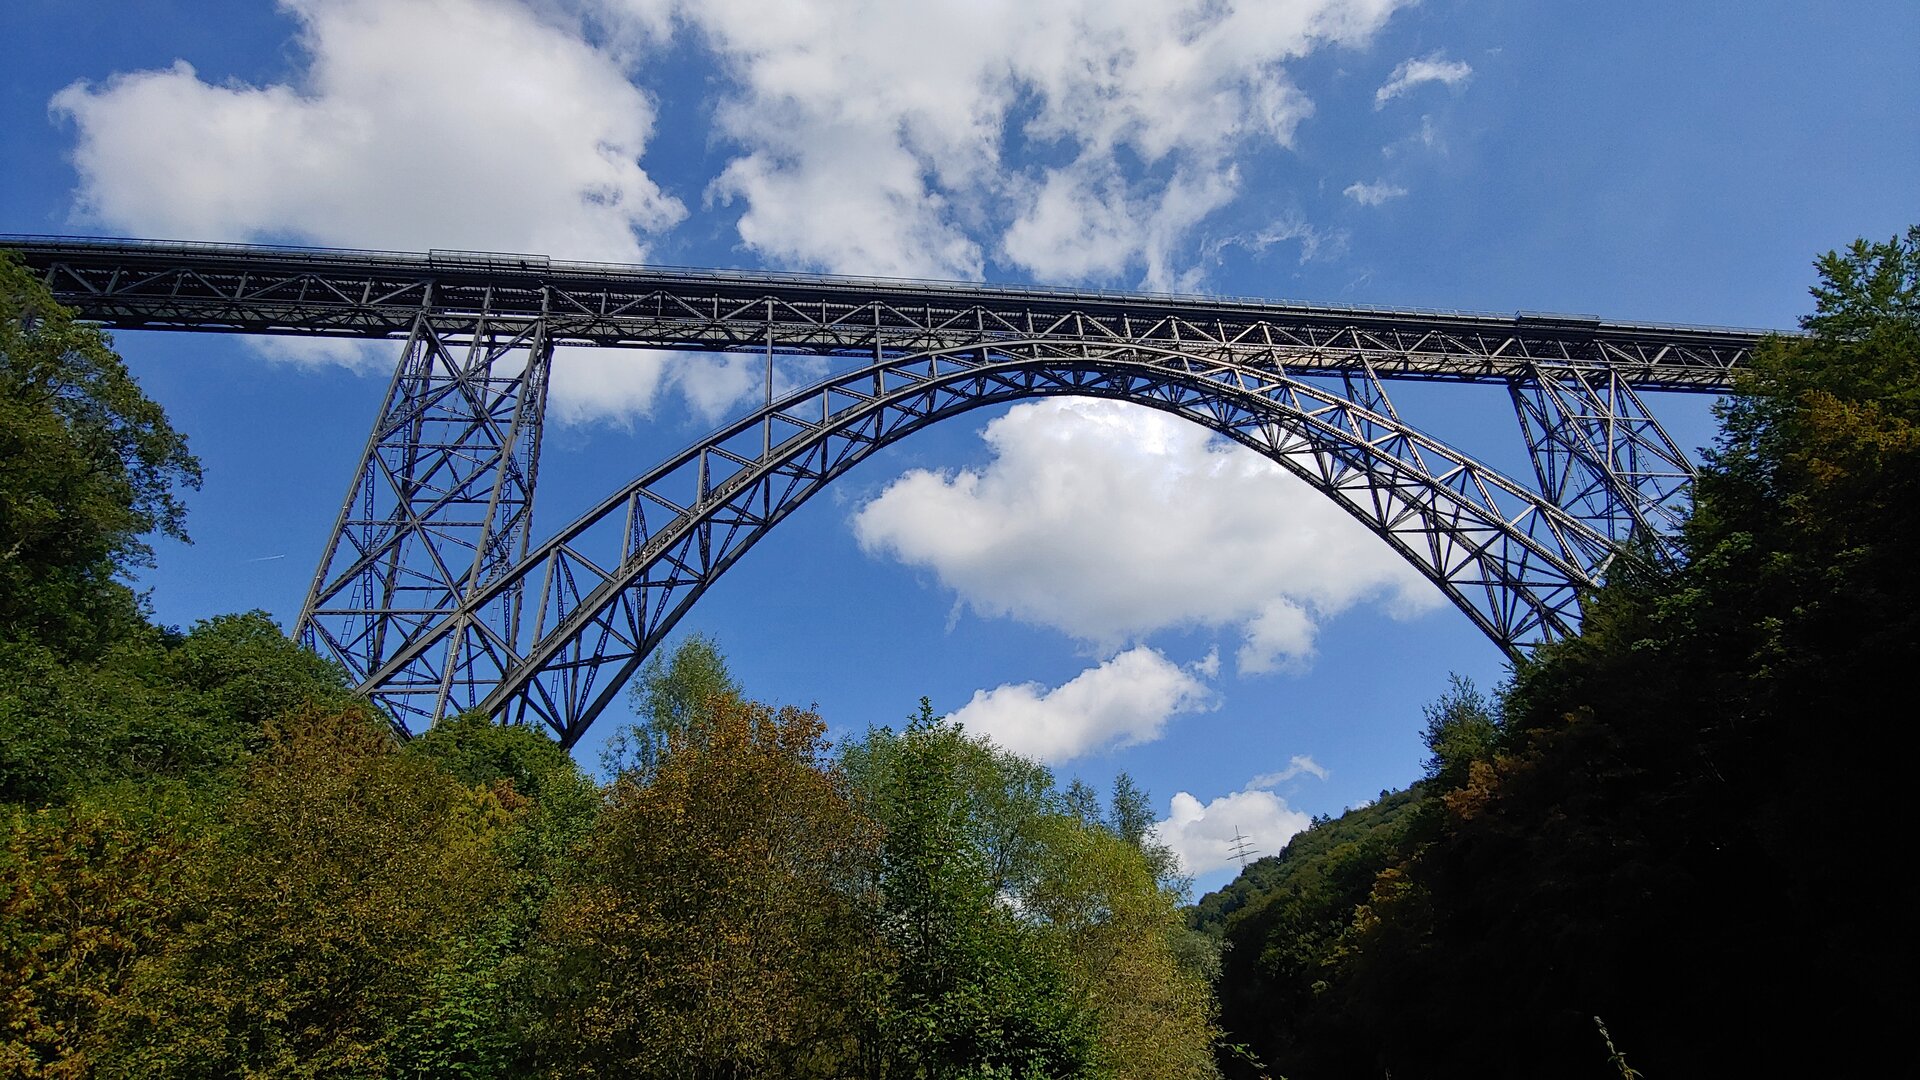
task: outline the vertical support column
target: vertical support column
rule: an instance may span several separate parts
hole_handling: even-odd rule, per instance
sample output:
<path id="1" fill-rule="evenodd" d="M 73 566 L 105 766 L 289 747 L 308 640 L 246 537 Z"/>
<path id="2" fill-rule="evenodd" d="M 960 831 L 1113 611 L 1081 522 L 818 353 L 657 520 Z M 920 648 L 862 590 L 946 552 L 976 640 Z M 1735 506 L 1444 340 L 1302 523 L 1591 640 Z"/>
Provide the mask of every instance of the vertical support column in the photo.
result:
<path id="1" fill-rule="evenodd" d="M 1530 377 L 1509 383 L 1509 392 L 1544 495 L 1615 541 L 1639 540 L 1668 558 L 1677 553 L 1675 535 L 1688 510 L 1694 468 L 1623 378 L 1615 370 L 1531 364 Z"/>
<path id="2" fill-rule="evenodd" d="M 459 319 L 423 313 L 417 319 L 296 627 L 298 637 L 316 651 L 339 661 L 403 731 L 419 730 L 443 716 L 479 703 L 521 634 L 522 596 L 513 589 L 448 637 L 432 663 L 409 665 L 405 678 L 369 685 L 376 671 L 463 603 L 466 596 L 516 563 L 527 550 L 552 347 L 543 319 L 493 319 L 485 311 Z"/>

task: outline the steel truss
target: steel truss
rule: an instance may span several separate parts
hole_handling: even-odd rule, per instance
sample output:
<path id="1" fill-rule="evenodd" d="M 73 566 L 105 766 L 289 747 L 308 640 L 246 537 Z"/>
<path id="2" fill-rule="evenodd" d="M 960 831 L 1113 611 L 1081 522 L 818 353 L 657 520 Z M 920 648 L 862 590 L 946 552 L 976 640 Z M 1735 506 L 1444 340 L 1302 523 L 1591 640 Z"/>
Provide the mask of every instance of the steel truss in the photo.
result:
<path id="1" fill-rule="evenodd" d="M 398 644 L 412 640 L 474 591 L 496 579 L 524 554 L 529 535 L 551 345 L 541 321 L 495 325 L 482 313 L 456 345 L 424 317 L 417 320 L 296 626 L 308 645 L 343 662 L 356 675 L 372 668 Z M 454 654 L 441 665 L 447 676 L 434 694 L 429 715 L 441 716 L 457 680 L 464 688 L 478 677 Z M 500 601 L 496 616 L 509 632 L 519 624 L 519 592 L 510 590 Z"/>
<path id="2" fill-rule="evenodd" d="M 1689 507 L 1693 467 L 1626 380 L 1613 371 L 1535 363 L 1530 378 L 1513 380 L 1508 387 L 1543 494 L 1619 544 L 1637 537 L 1665 557 L 1675 555 L 1674 536 Z"/>
<path id="3" fill-rule="evenodd" d="M 437 252 L 427 255 L 0 237 L 42 273 L 60 300 L 113 327 L 406 339 L 401 361 L 296 629 L 305 642 L 338 660 L 405 731 L 472 707 L 514 722 L 544 722 L 571 746 L 691 604 L 757 541 L 828 483 L 875 452 L 934 422 L 981 406 L 1039 396 L 1076 395 L 1130 401 L 1185 417 L 1268 457 L 1328 495 L 1413 563 L 1498 645 L 1511 652 L 1568 634 L 1577 625 L 1579 596 L 1619 557 L 1663 557 L 1686 504 L 1692 468 L 1644 405 L 1639 390 L 1722 390 L 1758 338 L 1739 331 L 1603 323 L 1583 317 L 1373 311 L 1254 302 L 549 263 L 545 258 Z M 545 541 L 528 546 L 550 351 L 561 343 L 749 351 L 767 356 L 769 396 L 762 406 L 633 481 Z M 1510 390 L 1539 486 L 1515 481 L 1404 422 L 1386 394 L 1389 380 L 1501 382 Z M 843 371 L 775 401 L 771 368 L 781 352 L 835 357 Z"/>

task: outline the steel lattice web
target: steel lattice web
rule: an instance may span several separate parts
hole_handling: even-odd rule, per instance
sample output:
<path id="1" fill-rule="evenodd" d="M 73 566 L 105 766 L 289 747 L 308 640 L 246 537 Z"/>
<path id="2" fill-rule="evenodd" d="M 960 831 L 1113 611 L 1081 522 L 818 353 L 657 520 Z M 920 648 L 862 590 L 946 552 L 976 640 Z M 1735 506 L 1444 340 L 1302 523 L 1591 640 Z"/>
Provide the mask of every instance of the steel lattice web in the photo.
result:
<path id="1" fill-rule="evenodd" d="M 1270 458 L 1335 501 L 1428 577 L 1495 643 L 1512 653 L 1573 631 L 1581 597 L 1617 558 L 1665 557 L 1687 501 L 1693 469 L 1643 402 L 1646 389 L 1721 390 L 1758 338 L 1751 332 L 1603 323 L 1593 318 L 1378 311 L 1270 303 L 549 263 L 536 257 L 435 253 L 430 256 L 39 238 L 0 238 L 41 272 L 60 300 L 113 327 L 405 338 L 403 354 L 295 631 L 341 664 L 404 731 L 474 707 L 511 722 L 544 722 L 571 746 L 705 589 L 806 500 L 875 452 L 936 422 L 985 405 L 1072 394 L 1133 402 L 1186 418 Z M 590 511 L 536 544 L 531 524 L 549 363 L 559 343 L 751 351 L 766 356 L 769 394 L 761 405 L 608 496 Z M 1388 383 L 1403 379 L 1504 383 L 1512 398 L 1537 482 L 1518 482 L 1405 422 L 1387 395 Z M 771 365 L 792 352 L 834 357 L 840 372 L 775 400 Z"/>

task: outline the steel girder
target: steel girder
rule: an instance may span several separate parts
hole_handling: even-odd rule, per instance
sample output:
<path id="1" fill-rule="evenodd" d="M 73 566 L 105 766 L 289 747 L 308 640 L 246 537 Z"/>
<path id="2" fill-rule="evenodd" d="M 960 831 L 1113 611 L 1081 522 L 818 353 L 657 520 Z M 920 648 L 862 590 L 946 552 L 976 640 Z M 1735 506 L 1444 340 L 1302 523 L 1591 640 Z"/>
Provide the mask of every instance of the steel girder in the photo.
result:
<path id="1" fill-rule="evenodd" d="M 701 594 L 765 534 L 827 484 L 876 451 L 934 422 L 984 405 L 1052 394 L 1128 400 L 1186 417 L 1271 458 L 1331 497 L 1412 562 L 1490 637 L 1508 651 L 1564 635 L 1576 625 L 1578 593 L 1596 582 L 1617 550 L 1608 538 L 1525 486 L 1417 431 L 1390 414 L 1299 378 L 1176 353 L 1027 342 L 1007 346 L 886 358 L 769 403 L 637 478 L 436 618 L 395 625 L 384 664 L 361 673 L 361 688 L 408 725 L 432 721 L 452 708 L 477 707 L 510 722 L 544 722 L 570 746 L 617 693 L 632 671 Z M 522 596 L 532 619 L 518 619 Z"/>
<path id="2" fill-rule="evenodd" d="M 1612 374 L 1636 389 L 1724 390 L 1760 335 L 1752 331 L 1608 322 L 1589 317 L 1374 309 L 1221 298 L 1159 296 L 981 285 L 551 262 L 543 257 L 442 251 L 414 254 L 0 235 L 0 248 L 17 250 L 63 303 L 115 328 L 370 338 L 408 338 L 422 315 L 444 336 L 460 335 L 479 318 L 544 321 L 554 343 L 872 357 L 1038 339 L 1173 350 L 1226 363 L 1285 364 L 1292 371 L 1349 371 L 1370 364 L 1380 377 L 1495 382 L 1531 378 L 1535 363 Z"/>

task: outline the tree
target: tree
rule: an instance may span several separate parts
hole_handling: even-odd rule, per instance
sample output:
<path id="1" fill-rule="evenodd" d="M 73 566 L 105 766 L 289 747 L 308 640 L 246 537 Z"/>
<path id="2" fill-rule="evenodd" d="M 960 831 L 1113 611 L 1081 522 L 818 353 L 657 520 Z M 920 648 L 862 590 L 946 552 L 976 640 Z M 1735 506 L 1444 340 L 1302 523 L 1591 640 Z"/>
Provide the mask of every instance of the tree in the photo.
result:
<path id="1" fill-rule="evenodd" d="M 1407 834 L 1426 807 L 1423 784 L 1415 790 L 1383 793 L 1376 802 L 1321 821 L 1294 837 L 1281 852 L 1252 862 L 1228 887 L 1200 899 L 1191 916 L 1198 930 L 1219 937 L 1224 947 L 1217 987 L 1225 1039 L 1245 1046 L 1277 1076 L 1379 1076 L 1372 1066 L 1372 1044 L 1406 1021 L 1371 1014 L 1357 1021 L 1343 983 L 1352 948 L 1356 908 L 1367 901 L 1381 873 L 1405 861 Z M 1244 1056 L 1224 1056 L 1222 1063 L 1231 1076 L 1266 1075 L 1266 1070 L 1251 1070 Z"/>
<path id="2" fill-rule="evenodd" d="M 1185 893 L 1189 885 L 1189 880 L 1180 874 L 1178 860 L 1171 848 L 1159 839 L 1155 831 L 1156 819 L 1148 793 L 1139 787 L 1127 772 L 1122 771 L 1113 780 L 1108 826 L 1112 833 L 1141 853 L 1153 871 L 1156 880 L 1177 894 Z"/>
<path id="3" fill-rule="evenodd" d="M 538 944 L 542 913 L 579 858 L 594 829 L 601 793 L 568 754 L 541 730 L 530 726 L 498 724 L 482 713 L 468 713 L 443 720 L 407 743 L 402 753 L 431 762 L 461 784 L 490 794 L 509 814 L 497 848 L 506 876 L 504 891 L 477 930 L 457 940 L 448 962 L 436 967 L 422 1002 L 396 1037 L 394 1075 L 500 1078 L 526 1075 L 533 1070 L 544 1021 L 534 1003 L 542 974 Z"/>
<path id="4" fill-rule="evenodd" d="M 1037 828 L 1045 854 L 1039 873 L 1021 899 L 1021 909 L 1062 959 L 1063 981 L 1090 1027 L 1089 1074 L 1104 1078 L 1192 1078 L 1196 1080 L 1217 1077 L 1212 1048 L 1218 1034 L 1209 970 L 1193 963 L 1190 936 L 1174 890 L 1163 887 L 1157 861 L 1123 835 L 1068 814 L 1050 814 Z"/>
<path id="5" fill-rule="evenodd" d="M 1102 811 L 1098 792 L 1083 780 L 1075 778 L 1063 794 L 1063 807 L 1064 811 L 1089 825 L 1099 825 L 1102 821 Z"/>
<path id="6" fill-rule="evenodd" d="M 673 734 L 695 731 L 716 699 L 736 703 L 743 700 L 741 686 L 726 667 L 725 657 L 712 637 L 693 633 L 671 650 L 659 647 L 647 658 L 629 692 L 637 722 L 619 727 L 602 752 L 602 769 L 610 778 L 631 768 L 646 768 Z"/>
<path id="7" fill-rule="evenodd" d="M 134 568 L 150 564 L 152 551 L 142 537 L 156 531 L 185 541 L 184 507 L 174 492 L 200 484 L 200 466 L 158 405 L 146 398 L 100 329 L 81 323 L 23 268 L 0 253 L 0 639 L 31 640 L 64 656 L 92 659 L 142 626 L 140 601 L 122 579 Z"/>
<path id="8" fill-rule="evenodd" d="M 398 753 L 387 724 L 360 708 L 335 711 L 305 710 L 275 721 L 216 837 L 218 846 L 199 865 L 193 894 L 201 898 L 203 916 L 170 937 L 163 951 L 141 963 L 101 1023 L 102 1041 L 114 1049 L 106 1075 L 187 1076 L 266 1074 L 289 1076 L 374 1075 L 386 1073 L 407 1048 L 409 1016 L 431 1008 L 448 971 L 465 960 L 464 943 L 485 926 L 507 885 L 496 842 L 510 814 L 488 791 L 465 787 L 425 760 Z"/>
<path id="9" fill-rule="evenodd" d="M 578 806 L 584 794 L 589 807 L 593 798 L 588 782 L 566 750 L 540 730 L 527 725 L 497 723 L 483 713 L 469 712 L 443 720 L 406 744 L 405 752 L 431 761 L 461 783 L 475 787 L 506 786 L 514 795 L 538 802 L 559 799 Z"/>
<path id="10" fill-rule="evenodd" d="M 1044 865 L 1040 831 L 1057 801 L 1046 769 L 972 739 L 934 713 L 926 699 L 901 733 L 879 728 L 843 749 L 842 760 L 884 833 L 879 862 L 880 928 L 891 957 L 882 998 L 868 1028 L 869 1076 L 1084 1076 L 1090 1066 L 1092 1030 L 1067 981 L 1059 941 L 1047 938 L 1021 916 L 1018 906 Z"/>
<path id="11" fill-rule="evenodd" d="M 1424 708 L 1425 725 L 1423 738 L 1430 755 L 1425 766 L 1425 777 L 1446 789 L 1458 787 L 1466 782 L 1472 762 L 1491 760 L 1499 733 L 1498 707 L 1480 693 L 1470 678 L 1452 675 L 1447 693 Z"/>
<path id="12" fill-rule="evenodd" d="M 0 642 L 0 791 L 0 801 L 39 806 L 66 801 L 91 789 L 120 784 L 176 783 L 211 788 L 261 742 L 268 721 L 310 703 L 324 709 L 347 707 L 353 700 L 339 669 L 286 638 L 262 611 L 207 619 L 187 634 L 149 632 L 124 639 L 95 662 L 69 662 L 31 642 Z"/>
<path id="13" fill-rule="evenodd" d="M 725 657 L 712 637 L 693 633 L 672 650 L 656 650 L 642 668 L 632 692 L 636 712 L 649 729 L 661 736 L 690 730 L 708 715 L 712 698 L 739 700 L 742 690 L 726 666 Z"/>
<path id="14" fill-rule="evenodd" d="M 51 808 L 11 816 L 0 852 L 0 1013 L 0 1075 L 11 1077 L 62 1077 L 86 1075 L 114 1049 L 102 1031 L 102 1017 L 120 998 L 135 964 L 159 951 L 191 916 L 197 900 L 196 864 L 205 842 L 191 826 L 191 815 L 83 805 Z"/>
<path id="15" fill-rule="evenodd" d="M 869 922 L 871 863 L 877 836 L 825 755 L 824 724 L 816 714 L 711 695 L 694 715 L 667 730 L 657 758 L 618 777 L 573 881 L 554 896 L 546 916 L 545 942 L 551 958 L 541 990 L 550 1052 L 562 1075 L 697 1077 L 841 1075 L 854 1054 L 853 1025 L 875 967 L 883 963 Z"/>
<path id="16" fill-rule="evenodd" d="M 1148 796 L 1124 775 L 1116 782 L 1114 806 L 1103 816 L 1093 790 L 1082 782 L 1059 792 L 1050 771 L 945 722 L 925 700 L 902 732 L 876 728 L 842 749 L 842 761 L 885 832 L 880 861 L 880 925 L 892 957 L 885 989 L 868 1038 L 877 1055 L 869 1076 L 1212 1077 L 1213 1007 L 1208 981 L 1214 952 L 1187 930 L 1178 911 L 1179 890 L 1162 884 L 1171 855 L 1153 841 Z"/>

